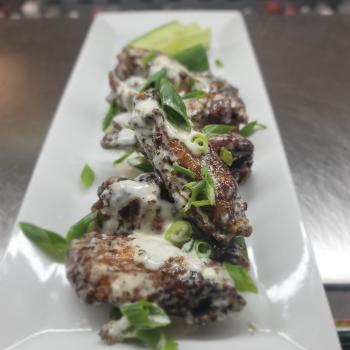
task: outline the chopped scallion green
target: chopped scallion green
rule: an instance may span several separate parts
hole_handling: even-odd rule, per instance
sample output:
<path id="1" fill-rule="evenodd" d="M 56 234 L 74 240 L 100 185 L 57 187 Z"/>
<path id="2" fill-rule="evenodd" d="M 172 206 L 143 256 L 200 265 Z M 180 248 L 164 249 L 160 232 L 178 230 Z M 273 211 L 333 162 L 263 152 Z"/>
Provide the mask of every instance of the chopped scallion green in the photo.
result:
<path id="1" fill-rule="evenodd" d="M 167 119 L 175 126 L 179 128 L 189 132 L 191 129 L 191 123 L 187 114 L 186 108 L 181 98 L 177 92 L 173 84 L 166 78 L 162 78 L 159 83 L 159 93 L 162 107 L 165 113 Z"/>
<path id="2" fill-rule="evenodd" d="M 242 128 L 239 131 L 240 134 L 245 137 L 249 137 L 250 136 L 257 131 L 262 129 L 266 129 L 267 127 L 267 125 L 259 123 L 259 122 L 255 120 L 256 121 L 252 121 L 247 124 Z"/>
<path id="3" fill-rule="evenodd" d="M 166 72 L 165 68 L 162 68 L 162 69 L 154 73 L 149 76 L 141 89 L 141 91 L 144 91 L 152 87 L 154 87 L 158 89 L 160 80 L 166 76 Z"/>
<path id="4" fill-rule="evenodd" d="M 113 120 L 113 119 L 117 114 L 119 110 L 117 103 L 115 101 L 111 101 L 110 104 L 109 109 L 102 123 L 102 130 L 105 132 L 110 126 Z"/>
<path id="5" fill-rule="evenodd" d="M 230 167 L 233 164 L 234 158 L 232 155 L 232 153 L 224 147 L 222 147 L 220 148 L 220 152 L 219 154 L 222 161 Z"/>
<path id="6" fill-rule="evenodd" d="M 123 155 L 113 162 L 114 166 L 115 165 L 119 164 L 123 162 L 133 153 L 135 152 L 132 149 L 131 151 L 125 152 Z"/>
<path id="7" fill-rule="evenodd" d="M 237 291 L 244 292 L 248 292 L 257 293 L 258 291 L 256 285 L 250 276 L 249 273 L 248 269 L 238 265 L 234 265 L 230 263 L 224 261 L 223 265 L 233 281 L 237 290 Z"/>
<path id="8" fill-rule="evenodd" d="M 191 71 L 197 72 L 208 71 L 209 69 L 209 63 L 206 50 L 204 46 L 200 44 L 193 46 L 175 54 L 173 57 L 184 66 Z"/>
<path id="9" fill-rule="evenodd" d="M 185 243 L 191 239 L 192 233 L 192 227 L 190 223 L 186 221 L 182 220 L 179 220 L 170 225 L 168 229 L 166 230 L 165 234 L 165 238 L 169 241 L 174 245 L 180 247 Z"/>
<path id="10" fill-rule="evenodd" d="M 67 252 L 69 244 L 66 239 L 55 232 L 41 228 L 35 225 L 25 222 L 20 222 L 19 225 L 22 231 L 29 240 L 34 244 L 51 259 L 57 262 L 63 262 Z"/>
<path id="11" fill-rule="evenodd" d="M 220 59 L 215 59 L 214 64 L 215 62 L 216 67 L 221 68 L 223 68 L 224 64 L 223 63 Z"/>
<path id="12" fill-rule="evenodd" d="M 202 130 L 203 133 L 208 134 L 224 134 L 229 133 L 236 128 L 232 125 L 218 124 L 207 124 Z"/>
<path id="13" fill-rule="evenodd" d="M 192 171 L 191 170 L 181 166 L 177 163 L 175 161 L 172 166 L 173 169 L 176 173 L 181 174 L 187 176 L 191 178 L 195 178 L 196 176 L 196 174 Z"/>
<path id="14" fill-rule="evenodd" d="M 148 52 L 147 52 L 143 58 L 142 57 L 142 62 L 145 66 L 146 65 L 152 61 L 153 60 L 154 60 L 157 55 L 157 52 L 153 50 L 152 50 Z"/>
<path id="15" fill-rule="evenodd" d="M 198 134 L 196 135 L 194 135 L 191 140 L 192 142 L 195 146 L 198 152 L 201 154 L 205 153 L 208 149 L 208 139 L 206 135 Z"/>
<path id="16" fill-rule="evenodd" d="M 182 95 L 181 97 L 183 100 L 188 99 L 197 98 L 195 99 L 203 98 L 207 96 L 207 93 L 205 91 L 199 90 L 193 90 L 195 91 L 191 91 Z"/>
<path id="17" fill-rule="evenodd" d="M 85 234 L 92 231 L 94 229 L 94 225 L 98 219 L 99 213 L 98 211 L 93 211 L 85 216 L 76 223 L 70 227 L 68 231 L 66 236 L 66 240 L 69 242 L 74 239 L 78 239 L 82 237 Z"/>
<path id="18" fill-rule="evenodd" d="M 212 253 L 212 249 L 208 242 L 197 240 L 194 243 L 194 247 L 196 254 L 199 258 L 206 258 L 210 257 Z"/>
<path id="19" fill-rule="evenodd" d="M 128 159 L 128 164 L 133 167 L 141 171 L 147 173 L 155 171 L 151 163 L 142 155 L 141 155 L 139 156 L 138 156 Z"/>
<path id="20" fill-rule="evenodd" d="M 86 163 L 82 170 L 80 176 L 81 181 L 85 188 L 89 188 L 92 184 L 95 178 L 95 174 L 91 167 L 87 164 Z"/>

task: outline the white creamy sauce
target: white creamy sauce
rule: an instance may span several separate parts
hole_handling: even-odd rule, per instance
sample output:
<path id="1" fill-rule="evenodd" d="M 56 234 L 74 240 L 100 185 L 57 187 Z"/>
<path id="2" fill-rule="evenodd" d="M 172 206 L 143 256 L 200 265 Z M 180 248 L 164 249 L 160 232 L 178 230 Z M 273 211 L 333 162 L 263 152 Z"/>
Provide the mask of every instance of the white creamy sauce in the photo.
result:
<path id="1" fill-rule="evenodd" d="M 124 129 L 121 129 L 118 135 L 118 144 L 122 146 L 131 146 L 135 145 L 136 139 L 135 133 L 133 130 L 126 128 L 122 128 Z"/>
<path id="2" fill-rule="evenodd" d="M 177 139 L 184 144 L 189 149 L 192 154 L 196 155 L 200 155 L 202 151 L 199 151 L 197 147 L 192 141 L 193 137 L 197 135 L 200 135 L 205 136 L 205 135 L 199 132 L 193 130 L 193 127 L 190 132 L 187 132 L 174 126 L 169 122 L 165 119 L 165 123 L 167 134 L 172 138 Z"/>
<path id="3" fill-rule="evenodd" d="M 128 293 L 134 294 L 135 290 L 138 290 L 141 295 L 139 296 L 143 297 L 150 293 L 148 292 L 154 289 L 153 283 L 149 276 L 147 272 L 142 272 L 138 271 L 134 273 L 130 272 L 122 273 L 124 272 L 119 272 L 113 282 L 112 286 L 112 294 L 113 298 L 117 299 L 121 298 L 122 299 L 125 294 Z"/>
<path id="4" fill-rule="evenodd" d="M 166 70 L 167 74 L 166 74 L 169 79 L 177 86 L 180 84 L 180 73 L 184 72 L 185 73 L 191 77 L 191 73 L 182 65 L 176 61 L 164 55 L 158 55 L 150 64 L 150 75 L 155 73 L 164 68 Z"/>
<path id="5" fill-rule="evenodd" d="M 143 263 L 146 269 L 153 271 L 159 270 L 166 262 L 166 261 L 172 257 L 181 257 L 184 259 L 181 266 L 187 269 L 187 272 L 196 272 L 201 273 L 204 278 L 219 281 L 226 280 L 228 276 L 225 275 L 225 271 L 217 271 L 212 267 L 208 267 L 209 260 L 205 258 L 199 258 L 195 256 L 194 252 L 184 252 L 179 248 L 173 245 L 162 236 L 158 235 L 150 235 L 139 232 L 132 235 L 133 239 L 130 243 L 135 247 L 134 254 L 134 259 L 135 263 Z M 221 267 L 220 270 L 224 270 Z"/>
<path id="6" fill-rule="evenodd" d="M 128 110 L 132 110 L 134 98 L 139 92 L 140 87 L 141 88 L 145 81 L 143 78 L 134 76 L 124 81 L 120 81 L 114 74 L 114 78 L 117 83 L 116 86 L 116 90 L 114 94 L 116 98 L 118 103 L 119 103 L 125 108 Z"/>
<path id="7" fill-rule="evenodd" d="M 120 126 L 125 127 L 130 127 L 130 122 L 132 117 L 132 113 L 128 112 L 124 112 L 117 114 L 113 119 L 113 123 L 119 124 Z"/>
<path id="8" fill-rule="evenodd" d="M 112 183 L 109 187 L 105 189 L 101 196 L 105 201 L 104 213 L 110 216 L 110 219 L 104 221 L 103 228 L 104 233 L 114 232 L 114 230 L 122 225 L 124 220 L 118 212 L 128 205 L 135 199 L 139 199 L 140 209 L 138 214 L 137 223 L 139 226 L 138 230 L 154 234 L 152 224 L 157 215 L 159 216 L 158 220 L 162 220 L 164 222 L 163 226 L 166 227 L 172 219 L 173 215 L 173 205 L 166 201 L 160 199 L 160 189 L 156 184 L 144 182 L 140 182 L 131 180 L 125 180 Z M 156 211 L 160 209 L 159 213 Z"/>

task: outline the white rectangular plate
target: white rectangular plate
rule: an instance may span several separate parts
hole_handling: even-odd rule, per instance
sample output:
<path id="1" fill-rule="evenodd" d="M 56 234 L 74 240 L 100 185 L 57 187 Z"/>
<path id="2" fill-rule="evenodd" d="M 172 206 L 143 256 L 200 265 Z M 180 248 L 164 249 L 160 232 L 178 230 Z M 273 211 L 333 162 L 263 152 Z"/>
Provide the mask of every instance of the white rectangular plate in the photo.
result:
<path id="1" fill-rule="evenodd" d="M 220 58 L 224 63 L 224 68 L 214 72 L 239 87 L 251 118 L 269 125 L 267 129 L 252 136 L 256 149 L 253 173 L 247 184 L 241 188 L 242 195 L 249 205 L 248 215 L 254 227 L 254 233 L 248 241 L 253 273 L 259 288 L 259 295 L 247 295 L 248 306 L 231 320 L 194 331 L 179 340 L 180 349 L 203 350 L 215 348 L 222 350 L 265 350 L 295 349 L 336 350 L 339 346 L 329 309 L 308 240 L 303 231 L 291 177 L 274 117 L 242 17 L 236 12 L 192 12 L 155 12 L 104 14 L 97 17 L 89 33 L 63 96 L 36 167 L 18 218 L 62 233 L 66 232 L 70 225 L 88 212 L 91 205 L 96 199 L 96 187 L 107 177 L 117 173 L 111 162 L 117 158 L 116 152 L 102 150 L 99 144 L 102 135 L 101 120 L 107 108 L 105 98 L 108 92 L 107 73 L 115 65 L 115 54 L 132 38 L 156 26 L 175 19 L 185 22 L 195 21 L 213 30 L 211 59 Z M 51 263 L 21 234 L 16 223 L 9 245 L 0 265 L 0 348 L 44 350 L 81 349 L 107 349 L 97 335 L 98 329 L 106 321 L 108 309 L 104 307 L 85 306 L 80 302 L 66 280 L 64 266 Z M 78 175 L 86 162 L 97 172 L 97 178 L 92 189 L 83 190 Z M 257 327 L 255 334 L 249 334 L 249 321 Z M 132 349 L 134 345 L 122 344 L 117 349 Z"/>

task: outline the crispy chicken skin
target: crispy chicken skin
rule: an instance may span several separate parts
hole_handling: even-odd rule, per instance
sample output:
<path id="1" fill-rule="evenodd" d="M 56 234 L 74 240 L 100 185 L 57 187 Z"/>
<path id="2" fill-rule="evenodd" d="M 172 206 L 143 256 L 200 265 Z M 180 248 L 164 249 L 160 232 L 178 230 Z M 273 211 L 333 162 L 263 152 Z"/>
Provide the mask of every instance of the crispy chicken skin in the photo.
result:
<path id="1" fill-rule="evenodd" d="M 244 300 L 236 291 L 228 275 L 221 265 L 205 258 L 198 270 L 198 259 L 187 253 L 182 253 L 180 249 L 171 245 L 171 254 L 156 268 L 151 269 L 140 259 L 135 259 L 135 255 L 146 254 L 136 236 L 114 236 L 99 234 L 93 231 L 80 240 L 74 240 L 70 247 L 66 264 L 68 278 L 80 298 L 88 304 L 97 303 L 106 303 L 114 305 L 145 299 L 156 303 L 163 308 L 169 315 L 182 317 L 190 324 L 203 324 L 225 318 L 228 313 L 241 310 L 245 304 Z M 158 236 L 149 236 L 148 241 L 154 239 L 156 244 L 160 243 Z M 163 238 L 164 244 L 168 243 Z"/>
<path id="2" fill-rule="evenodd" d="M 192 206 L 185 214 L 191 219 L 207 237 L 227 246 L 233 236 L 249 236 L 252 231 L 251 225 L 245 216 L 246 203 L 242 201 L 238 193 L 238 185 L 227 167 L 209 144 L 208 151 L 198 156 L 191 153 L 189 149 L 180 141 L 169 134 L 168 124 L 153 92 L 151 90 L 146 93 L 141 93 L 135 101 L 135 107 L 131 123 L 141 148 L 153 165 L 173 199 L 178 210 L 183 210 L 188 201 L 191 192 L 183 186 L 188 182 L 188 178 L 173 172 L 172 165 L 175 161 L 180 165 L 193 171 L 200 180 L 201 167 L 207 166 L 215 184 L 216 190 L 216 204 L 202 207 Z"/>
<path id="3" fill-rule="evenodd" d="M 232 132 L 228 134 L 214 134 L 208 135 L 208 140 L 215 151 L 220 152 L 221 147 L 225 147 L 232 155 L 234 160 L 230 168 L 232 174 L 240 185 L 246 181 L 250 174 L 253 161 L 254 146 L 252 142 L 248 139 L 235 132 Z"/>

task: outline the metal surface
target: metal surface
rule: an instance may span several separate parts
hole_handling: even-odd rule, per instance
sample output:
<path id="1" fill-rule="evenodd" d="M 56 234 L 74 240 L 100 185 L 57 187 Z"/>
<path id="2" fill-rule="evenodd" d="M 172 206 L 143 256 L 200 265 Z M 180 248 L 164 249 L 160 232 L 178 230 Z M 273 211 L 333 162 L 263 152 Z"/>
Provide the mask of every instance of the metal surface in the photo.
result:
<path id="1" fill-rule="evenodd" d="M 247 23 L 270 95 L 287 153 L 300 203 L 306 231 L 311 238 L 324 282 L 350 282 L 349 258 L 350 254 L 350 175 L 350 142 L 348 137 L 350 130 L 350 17 L 267 17 L 249 16 Z M 88 27 L 89 21 L 63 20 L 38 20 L 34 21 L 0 21 L 0 231 L 0 257 L 5 246 L 41 146 L 63 89 Z M 344 312 L 345 308 L 333 301 L 338 299 L 331 296 L 332 309 Z M 343 299 L 349 299 L 346 294 L 342 294 Z"/>
<path id="2" fill-rule="evenodd" d="M 321 17 L 300 16 L 288 18 L 274 17 L 248 17 L 248 26 L 276 115 L 286 150 L 301 208 L 305 229 L 311 240 L 324 283 L 350 283 L 350 277 L 350 137 L 350 17 L 343 16 Z"/>

